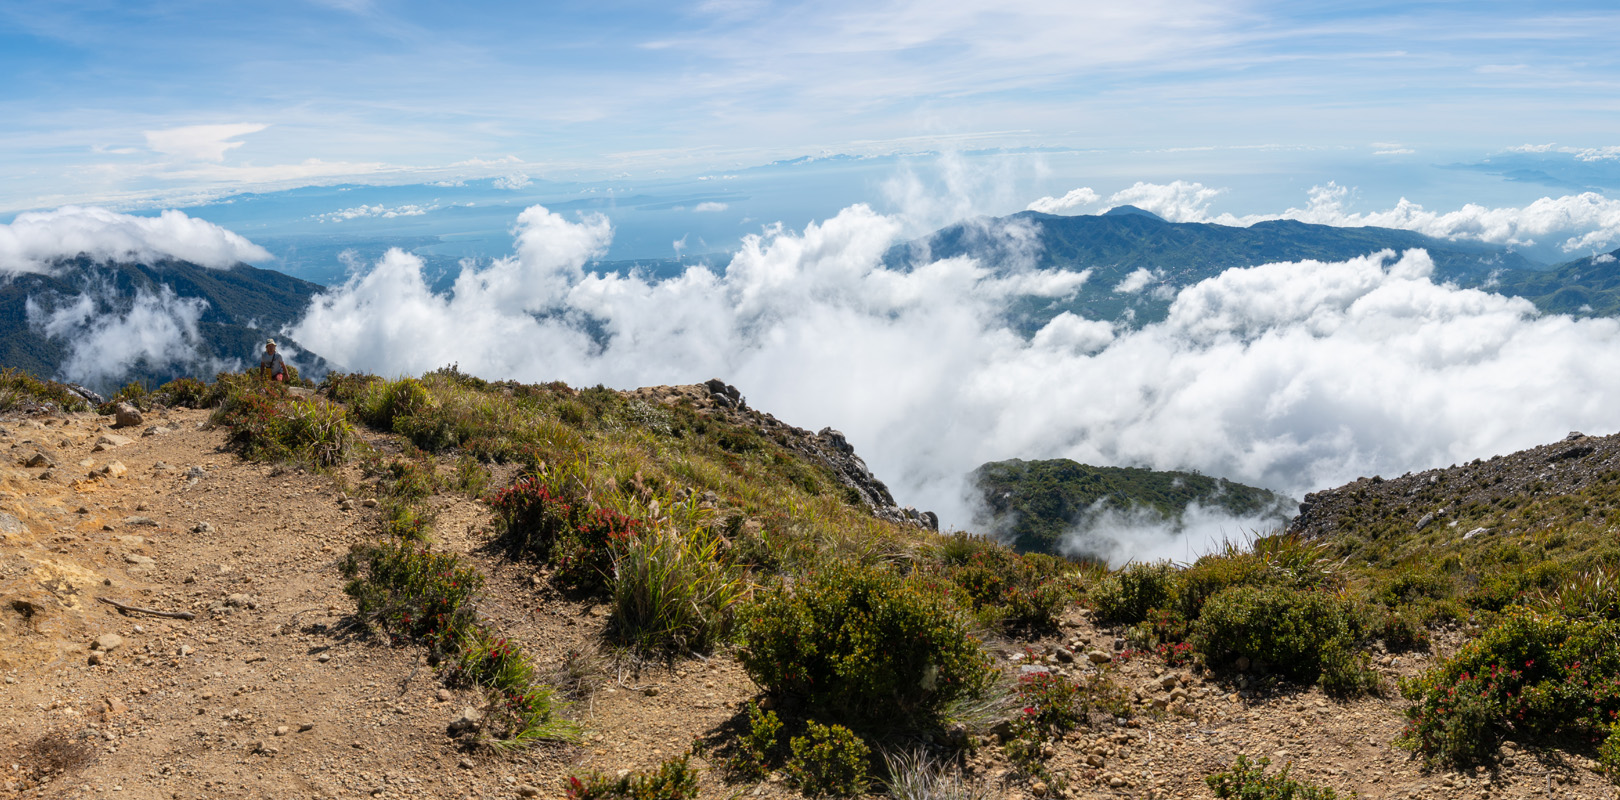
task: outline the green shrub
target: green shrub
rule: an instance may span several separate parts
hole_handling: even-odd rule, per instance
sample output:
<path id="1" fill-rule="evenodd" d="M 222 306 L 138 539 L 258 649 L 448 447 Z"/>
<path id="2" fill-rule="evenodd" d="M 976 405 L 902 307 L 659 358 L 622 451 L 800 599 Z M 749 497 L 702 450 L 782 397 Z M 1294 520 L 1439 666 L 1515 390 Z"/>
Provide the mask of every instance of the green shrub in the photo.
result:
<path id="1" fill-rule="evenodd" d="M 1241 657 L 1266 665 L 1291 678 L 1309 683 L 1317 680 L 1329 662 L 1335 667 L 1335 682 L 1341 686 L 1349 676 L 1344 672 L 1354 661 L 1353 653 L 1362 637 L 1359 616 L 1351 605 L 1323 592 L 1275 587 L 1237 586 L 1209 598 L 1193 628 L 1193 642 L 1211 665 L 1226 666 Z"/>
<path id="2" fill-rule="evenodd" d="M 491 478 L 490 472 L 475 458 L 471 456 L 463 456 L 456 462 L 456 471 L 451 483 L 452 488 L 462 492 L 468 496 L 475 499 L 482 498 L 489 486 Z"/>
<path id="3" fill-rule="evenodd" d="M 210 391 L 209 385 L 200 380 L 187 377 L 182 377 L 170 381 L 159 387 L 153 394 L 158 401 L 166 405 L 193 408 L 204 408 L 209 405 Z"/>
<path id="4" fill-rule="evenodd" d="M 1101 580 L 1091 591 L 1090 596 L 1102 621 L 1130 624 L 1146 619 L 1150 610 L 1158 608 L 1171 608 L 1175 598 L 1177 574 L 1168 562 L 1152 564 L 1134 562 Z"/>
<path id="5" fill-rule="evenodd" d="M 633 538 L 624 545 L 614 567 L 610 624 L 611 636 L 642 651 L 706 652 L 730 635 L 735 617 L 735 607 L 747 590 L 741 572 L 721 557 L 718 539 L 702 528 L 684 534 L 663 530 Z"/>
<path id="6" fill-rule="evenodd" d="M 1021 555 L 986 538 L 959 533 L 947 538 L 940 551 L 944 576 L 961 589 L 961 595 L 981 623 L 1011 631 L 1053 630 L 1071 596 L 1069 589 L 1060 577 L 1071 565 L 1063 560 L 1038 554 Z"/>
<path id="7" fill-rule="evenodd" d="M 286 386 L 237 375 L 229 380 L 225 397 L 211 419 L 229 430 L 228 441 L 250 459 L 273 461 L 304 460 L 318 467 L 336 466 L 346 460 L 353 443 L 353 432 L 343 408 L 320 399 L 299 400 L 290 398 Z"/>
<path id="8" fill-rule="evenodd" d="M 1262 757 L 1256 765 L 1249 762 L 1246 756 L 1239 754 L 1231 769 L 1205 777 L 1206 783 L 1218 798 L 1235 798 L 1239 800 L 1335 800 L 1339 796 L 1333 789 L 1319 787 L 1293 780 L 1289 776 L 1292 764 L 1285 765 L 1278 773 L 1267 776 L 1265 771 L 1271 763 L 1269 758 Z"/>
<path id="9" fill-rule="evenodd" d="M 806 736 L 792 738 L 790 742 L 791 757 L 784 768 L 789 778 L 805 795 L 812 797 L 827 795 L 838 797 L 853 797 L 865 794 L 869 788 L 868 767 L 871 757 L 871 750 L 860 737 L 841 725 L 824 726 L 814 721 L 808 721 Z"/>
<path id="10" fill-rule="evenodd" d="M 408 377 L 393 381 L 366 382 L 351 399 L 358 417 L 366 423 L 382 429 L 399 432 L 395 423 L 431 408 L 435 402 L 421 381 Z M 334 384 L 328 387 L 330 392 L 335 388 Z"/>
<path id="11" fill-rule="evenodd" d="M 483 584 L 481 572 L 463 564 L 456 554 L 436 554 L 404 542 L 354 546 L 339 565 L 347 580 L 344 591 L 356 600 L 358 616 L 387 630 L 393 637 L 427 644 L 435 654 L 451 656 L 450 677 L 485 689 L 489 708 L 482 730 L 498 748 L 516 748 L 547 740 L 568 740 L 577 736 L 577 726 L 560 716 L 561 708 L 550 689 L 536 682 L 532 660 L 517 645 L 495 635 L 478 622 L 472 601 Z"/>
<path id="12" fill-rule="evenodd" d="M 67 412 L 82 412 L 90 409 L 89 402 L 63 385 L 52 381 L 42 381 L 21 370 L 9 367 L 0 369 L 0 411 L 10 411 L 28 403 L 53 405 Z"/>
<path id="13" fill-rule="evenodd" d="M 993 675 L 989 660 L 946 595 L 946 588 L 917 577 L 906 579 L 884 568 L 836 561 L 794 583 L 766 591 L 744 610 L 744 644 L 738 656 L 753 679 L 767 691 L 802 696 L 813 706 L 851 718 L 889 722 L 934 718 L 947 703 L 983 692 Z"/>
<path id="14" fill-rule="evenodd" d="M 1598 761 L 1604 772 L 1612 779 L 1620 779 L 1620 721 L 1609 727 L 1606 737 L 1598 749 Z"/>
<path id="15" fill-rule="evenodd" d="M 431 542 L 434 519 L 434 515 L 431 511 L 409 502 L 397 500 L 388 500 L 382 504 L 384 531 L 391 537 L 401 540 L 419 543 Z"/>
<path id="16" fill-rule="evenodd" d="M 1620 649 L 1613 644 L 1620 635 L 1620 623 L 1606 620 L 1582 620 L 1515 607 L 1496 624 L 1440 665 L 1415 678 L 1401 681 L 1401 692 L 1412 704 L 1407 711 L 1409 723 L 1401 741 L 1434 761 L 1466 765 L 1485 761 L 1508 734 L 1521 741 L 1570 732 L 1594 736 L 1607 731 L 1620 715 Z"/>
<path id="17" fill-rule="evenodd" d="M 588 591 L 608 587 L 616 558 L 645 528 L 644 522 L 608 508 L 592 508 L 591 503 L 573 490 L 572 470 L 554 469 L 543 475 L 532 475 L 521 478 L 495 494 L 489 501 L 499 517 L 503 543 L 513 553 L 535 558 L 556 567 L 559 579 L 567 586 Z"/>
<path id="18" fill-rule="evenodd" d="M 379 487 L 385 495 L 409 502 L 422 500 L 430 496 L 436 491 L 438 482 L 433 462 L 425 459 L 400 459 L 396 458 L 389 461 L 376 471 L 379 477 Z"/>
<path id="19" fill-rule="evenodd" d="M 340 563 L 340 570 L 348 581 L 343 590 L 355 599 L 359 616 L 392 632 L 448 651 L 476 617 L 469 602 L 483 586 L 483 575 L 472 567 L 464 565 L 455 554 L 432 552 L 404 541 L 354 546 Z"/>
<path id="20" fill-rule="evenodd" d="M 599 772 L 590 772 L 583 776 L 570 776 L 565 783 L 566 800 L 694 800 L 698 795 L 697 772 L 689 764 L 689 754 L 665 760 L 655 772 L 638 772 L 615 778 L 609 778 Z"/>
<path id="21" fill-rule="evenodd" d="M 757 702 L 750 702 L 748 709 L 748 728 L 738 745 L 737 751 L 728 764 L 732 773 L 745 778 L 758 780 L 764 778 L 779 761 L 781 748 L 779 738 L 783 724 L 774 711 L 762 710 Z"/>

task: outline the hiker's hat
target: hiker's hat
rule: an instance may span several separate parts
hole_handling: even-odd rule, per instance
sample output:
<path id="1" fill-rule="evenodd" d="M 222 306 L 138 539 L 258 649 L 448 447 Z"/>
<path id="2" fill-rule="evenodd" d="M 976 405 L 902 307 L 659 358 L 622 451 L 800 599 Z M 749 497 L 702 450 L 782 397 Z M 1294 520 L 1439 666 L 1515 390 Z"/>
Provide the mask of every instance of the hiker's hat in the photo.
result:
<path id="1" fill-rule="evenodd" d="M 266 346 L 273 347 L 277 345 L 276 341 L 273 338 L 266 341 Z"/>

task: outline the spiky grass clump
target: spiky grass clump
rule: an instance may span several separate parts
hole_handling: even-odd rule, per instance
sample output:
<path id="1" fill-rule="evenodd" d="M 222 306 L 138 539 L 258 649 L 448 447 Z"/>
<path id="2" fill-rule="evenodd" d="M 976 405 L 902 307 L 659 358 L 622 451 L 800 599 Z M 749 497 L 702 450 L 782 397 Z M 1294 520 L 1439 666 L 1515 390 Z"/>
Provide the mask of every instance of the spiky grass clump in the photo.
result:
<path id="1" fill-rule="evenodd" d="M 747 584 L 740 570 L 726 562 L 719 550 L 719 538 L 699 528 L 683 535 L 667 528 L 639 536 L 627 544 L 615 563 L 612 596 L 611 636 L 643 652 L 707 652 L 730 635 L 734 625 L 736 605 L 746 596 Z"/>
<path id="2" fill-rule="evenodd" d="M 965 777 L 961 769 L 947 761 L 919 749 L 884 753 L 884 760 L 888 776 L 884 782 L 888 795 L 895 800 L 988 800 L 994 795 L 985 783 Z"/>

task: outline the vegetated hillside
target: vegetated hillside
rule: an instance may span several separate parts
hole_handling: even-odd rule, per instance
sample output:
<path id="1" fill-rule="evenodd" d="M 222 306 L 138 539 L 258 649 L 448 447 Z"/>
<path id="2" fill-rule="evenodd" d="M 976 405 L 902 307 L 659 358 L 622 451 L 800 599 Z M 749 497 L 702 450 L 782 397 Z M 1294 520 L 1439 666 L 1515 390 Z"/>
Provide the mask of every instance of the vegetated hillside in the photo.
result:
<path id="1" fill-rule="evenodd" d="M 273 271 L 240 264 L 228 269 L 212 269 L 170 258 L 150 263 L 101 263 L 82 257 L 57 261 L 49 274 L 17 274 L 0 283 L 0 366 L 20 368 L 39 375 L 57 377 L 73 343 L 47 334 L 38 322 L 52 311 L 73 305 L 87 297 L 93 301 L 93 311 L 86 319 L 92 326 L 106 316 L 128 312 L 138 293 L 158 297 L 167 289 L 180 299 L 194 298 L 207 302 L 197 324 L 198 345 L 193 359 L 181 364 L 153 364 L 141 361 L 129 365 L 129 371 L 90 388 L 107 393 L 131 379 L 154 386 L 181 376 L 206 377 L 235 358 L 245 363 L 256 361 L 267 335 L 296 320 L 320 286 Z M 304 360 L 321 370 L 319 356 Z M 37 308 L 31 320 L 28 309 L 30 302 Z"/>
<path id="2" fill-rule="evenodd" d="M 1505 271 L 1486 281 L 1492 291 L 1528 299 L 1544 312 L 1583 317 L 1620 315 L 1620 250 L 1587 257 L 1553 267 L 1545 271 Z"/>
<path id="3" fill-rule="evenodd" d="M 1243 227 L 1203 223 L 1175 223 L 1127 205 L 1101 215 L 1054 215 L 1031 211 L 952 225 L 889 252 L 888 263 L 900 267 L 923 255 L 934 259 L 966 255 L 985 258 L 992 264 L 1016 264 L 1032 252 L 1035 269 L 1094 270 L 1091 278 L 1072 299 L 1031 298 L 1009 310 L 1009 317 L 1031 332 L 1065 310 L 1089 318 L 1142 324 L 1163 320 L 1175 291 L 1235 267 L 1306 260 L 1341 261 L 1385 250 L 1425 249 L 1434 260 L 1436 280 L 1487 288 L 1494 280 L 1507 284 L 1522 273 L 1527 281 L 1542 267 L 1507 247 L 1472 242 L 1443 240 L 1410 231 L 1375 227 L 1340 227 L 1274 219 Z M 1138 268 L 1154 273 L 1151 283 L 1136 293 L 1115 293 L 1115 287 Z M 1036 231 L 1033 241 L 1000 233 L 1025 226 Z"/>
<path id="4" fill-rule="evenodd" d="M 1016 459 L 983 464 L 971 476 L 984 503 L 984 514 L 974 524 L 1022 552 L 1059 553 L 1063 537 L 1089 513 L 1101 510 L 1126 511 L 1145 508 L 1173 524 L 1193 502 L 1238 517 L 1264 517 L 1283 524 L 1291 517 L 1295 501 L 1270 491 L 1196 473 L 1128 467 L 1096 467 L 1064 459 L 1029 461 Z"/>
<path id="5" fill-rule="evenodd" d="M 1134 564 L 1116 571 L 927 529 L 925 514 L 894 508 L 833 430 L 814 434 L 750 408 L 723 382 L 630 391 L 484 381 L 447 368 L 414 379 L 330 374 L 316 393 L 237 375 L 130 397 L 147 419 L 112 431 L 112 417 L 61 413 L 45 402 L 53 387 L 21 379 L 0 385 L 0 435 L 14 455 L 0 467 L 0 676 L 1 796 L 80 797 L 350 796 L 797 797 L 1335 797 L 1319 788 L 1377 796 L 1532 798 L 1612 796 L 1605 769 L 1619 769 L 1620 605 L 1612 557 L 1581 545 L 1597 531 L 1565 514 L 1547 527 L 1355 560 L 1304 534 L 1263 536 L 1185 564 Z M 1614 512 L 1612 499 L 1593 495 L 1581 520 Z M 1549 482 L 1536 497 L 1553 510 L 1570 502 Z"/>
<path id="6" fill-rule="evenodd" d="M 1620 435 L 1598 436 L 1571 433 L 1565 440 L 1519 452 L 1390 478 L 1366 477 L 1339 488 L 1307 495 L 1289 532 L 1323 543 L 1331 552 L 1350 561 L 1377 565 L 1420 564 L 1442 556 L 1457 560 L 1449 568 L 1477 575 L 1482 559 L 1500 558 L 1533 566 L 1547 577 L 1564 570 L 1620 563 L 1620 542 L 1611 533 L 1620 520 Z M 1548 562 L 1537 553 L 1551 554 Z"/>

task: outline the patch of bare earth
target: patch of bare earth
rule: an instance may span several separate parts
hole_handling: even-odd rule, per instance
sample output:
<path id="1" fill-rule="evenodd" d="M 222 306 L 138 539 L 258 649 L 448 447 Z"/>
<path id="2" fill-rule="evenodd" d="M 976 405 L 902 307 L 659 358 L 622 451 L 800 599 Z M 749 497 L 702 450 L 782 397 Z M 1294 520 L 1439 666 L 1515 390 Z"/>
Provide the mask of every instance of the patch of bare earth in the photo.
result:
<path id="1" fill-rule="evenodd" d="M 456 494 L 437 495 L 436 546 L 465 553 L 491 577 L 481 612 L 577 691 L 573 714 L 586 728 L 582 744 L 543 746 L 513 757 L 460 751 L 445 726 L 477 697 L 443 687 L 417 647 L 390 647 L 357 628 L 335 563 L 351 544 L 375 537 L 377 513 L 363 502 L 343 502 L 337 478 L 242 461 L 223 449 L 223 432 L 205 428 L 206 412 L 174 410 L 138 429 L 109 430 L 106 418 L 87 416 L 0 419 L 0 595 L 0 797 L 97 798 L 561 797 L 564 776 L 587 768 L 608 772 L 649 767 L 730 725 L 758 690 L 728 654 L 636 669 L 599 650 L 606 608 L 557 594 L 544 573 L 492 551 L 488 508 Z M 1072 797 L 1208 797 L 1202 778 L 1243 753 L 1296 763 L 1295 776 L 1368 797 L 1614 797 L 1614 790 L 1584 758 L 1511 749 L 1500 770 L 1478 774 L 1433 773 L 1390 743 L 1402 727 L 1400 701 L 1392 697 L 1337 702 L 1312 689 L 1262 693 L 1171 671 L 1149 656 L 1118 658 L 1113 635 L 1074 612 L 1056 637 L 1037 643 L 1038 656 L 1067 672 L 1087 669 L 1089 650 L 1111 655 L 1116 681 L 1138 693 L 1141 713 L 1125 726 L 1110 723 L 1071 734 L 1052 748 L 1050 768 L 1070 772 Z M 988 739 L 967 759 L 971 776 L 992 786 L 992 796 L 1031 796 Z M 780 779 L 731 787 L 713 770 L 702 778 L 706 795 L 789 796 Z M 124 612 L 98 598 L 156 611 L 192 613 L 192 620 Z M 1409 674 L 1431 663 L 1427 657 L 1403 656 L 1384 672 Z M 1022 645 L 997 645 L 1011 667 Z M 342 476 L 349 488 L 363 484 L 357 467 Z M 131 438 L 95 450 L 107 433 Z"/>

